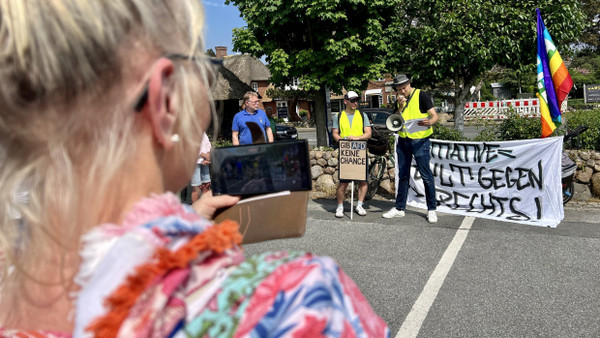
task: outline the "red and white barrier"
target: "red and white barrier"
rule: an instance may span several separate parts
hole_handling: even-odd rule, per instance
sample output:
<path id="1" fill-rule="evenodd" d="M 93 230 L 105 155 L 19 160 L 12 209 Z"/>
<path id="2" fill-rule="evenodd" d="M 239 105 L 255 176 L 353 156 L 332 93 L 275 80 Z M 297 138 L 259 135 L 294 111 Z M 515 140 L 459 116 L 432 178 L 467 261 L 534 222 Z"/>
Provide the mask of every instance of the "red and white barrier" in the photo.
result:
<path id="1" fill-rule="evenodd" d="M 507 118 L 508 114 L 511 110 L 525 117 L 540 117 L 539 105 L 539 101 L 536 97 L 535 99 L 524 99 L 510 100 L 494 101 L 472 102 L 466 102 L 465 107 L 464 116 L 465 120 L 480 119 L 503 119 Z"/>

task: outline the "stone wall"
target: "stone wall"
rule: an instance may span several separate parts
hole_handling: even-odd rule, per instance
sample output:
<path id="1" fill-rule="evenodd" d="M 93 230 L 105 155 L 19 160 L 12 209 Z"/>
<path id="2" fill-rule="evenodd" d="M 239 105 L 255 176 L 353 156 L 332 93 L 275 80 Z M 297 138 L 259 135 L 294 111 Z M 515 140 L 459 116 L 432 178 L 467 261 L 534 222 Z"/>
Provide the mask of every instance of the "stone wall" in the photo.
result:
<path id="1" fill-rule="evenodd" d="M 336 199 L 336 189 L 339 182 L 338 165 L 338 150 L 329 151 L 321 150 L 314 150 L 310 152 L 310 158 L 311 172 L 313 180 L 313 189 L 311 193 L 311 198 L 316 199 Z M 379 188 L 378 195 L 388 198 L 392 198 L 395 194 L 394 179 L 394 169 L 393 164 L 386 155 L 387 163 L 387 171 L 384 175 Z M 373 161 L 374 155 L 369 154 L 369 162 Z M 351 194 L 348 188 L 347 195 Z"/>
<path id="2" fill-rule="evenodd" d="M 577 170 L 575 176 L 576 182 L 588 185 L 591 193 L 594 197 L 600 197 L 600 152 L 584 150 L 566 150 L 572 160 L 577 164 Z"/>
<path id="3" fill-rule="evenodd" d="M 314 199 L 335 199 L 335 193 L 338 182 L 338 151 L 313 150 L 310 153 L 311 172 L 313 180 L 313 189 L 310 196 Z M 566 150 L 570 157 L 574 160 L 578 167 L 575 177 L 576 182 L 584 184 L 588 186 L 592 195 L 596 197 L 600 197 L 600 152 L 577 150 Z M 394 170 L 393 163 L 388 159 L 387 163 L 388 169 L 381 183 L 378 195 L 385 198 L 393 198 L 395 190 L 394 177 Z M 369 159 L 371 162 L 374 156 L 369 153 Z"/>

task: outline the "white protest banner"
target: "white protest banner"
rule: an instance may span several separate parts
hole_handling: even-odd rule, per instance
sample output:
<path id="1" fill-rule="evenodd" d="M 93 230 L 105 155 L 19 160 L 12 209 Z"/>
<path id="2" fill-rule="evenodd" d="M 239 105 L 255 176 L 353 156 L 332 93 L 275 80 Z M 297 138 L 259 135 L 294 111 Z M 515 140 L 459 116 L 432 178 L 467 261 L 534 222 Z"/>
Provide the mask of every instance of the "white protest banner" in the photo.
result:
<path id="1" fill-rule="evenodd" d="M 363 181 L 366 180 L 367 174 L 367 165 L 368 161 L 367 148 L 367 141 L 340 140 L 339 143 L 339 160 L 338 158 L 339 179 L 350 180 L 359 180 Z"/>
<path id="2" fill-rule="evenodd" d="M 431 165 L 436 187 L 436 199 L 438 203 L 438 211 L 469 216 L 540 226 L 556 227 L 564 217 L 562 198 L 561 169 L 562 136 L 540 139 L 496 142 L 456 142 L 431 139 Z M 407 204 L 413 206 L 426 209 L 424 186 L 413 159 L 411 170 L 411 178 Z M 396 174 L 396 188 L 399 180 Z"/>

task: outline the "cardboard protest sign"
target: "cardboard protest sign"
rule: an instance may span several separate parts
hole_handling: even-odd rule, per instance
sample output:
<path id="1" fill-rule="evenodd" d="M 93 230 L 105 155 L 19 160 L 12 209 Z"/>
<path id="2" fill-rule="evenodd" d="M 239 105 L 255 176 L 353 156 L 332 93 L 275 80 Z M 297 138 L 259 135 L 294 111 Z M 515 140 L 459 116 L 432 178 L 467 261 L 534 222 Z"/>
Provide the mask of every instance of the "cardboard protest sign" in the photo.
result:
<path id="1" fill-rule="evenodd" d="M 363 181 L 367 179 L 367 165 L 368 161 L 367 148 L 367 142 L 365 141 L 339 140 L 339 157 L 338 161 L 339 179 L 350 180 L 359 180 Z"/>
<path id="2" fill-rule="evenodd" d="M 438 211 L 475 217 L 540 226 L 556 227 L 564 217 L 562 198 L 561 171 L 562 136 L 549 138 L 499 142 L 457 142 L 438 140 L 431 140 L 431 167 L 435 182 Z M 413 159 L 407 204 L 413 206 L 426 209 L 424 186 Z M 396 187 L 398 178 L 396 174 Z"/>

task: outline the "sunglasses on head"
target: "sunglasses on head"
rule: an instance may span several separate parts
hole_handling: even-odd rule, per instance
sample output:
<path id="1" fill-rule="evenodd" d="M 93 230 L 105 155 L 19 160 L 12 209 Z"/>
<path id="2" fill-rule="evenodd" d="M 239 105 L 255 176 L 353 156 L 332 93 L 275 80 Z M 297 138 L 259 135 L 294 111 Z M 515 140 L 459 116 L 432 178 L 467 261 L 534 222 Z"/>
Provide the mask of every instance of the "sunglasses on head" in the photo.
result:
<path id="1" fill-rule="evenodd" d="M 202 58 L 208 64 L 217 67 L 223 66 L 223 60 L 209 57 L 201 56 L 189 56 L 184 54 L 174 53 L 167 53 L 162 56 L 171 60 L 184 60 L 195 61 L 199 58 Z M 149 84 L 150 83 L 146 82 L 141 92 L 135 100 L 133 106 L 133 107 L 136 112 L 140 112 L 142 110 L 148 99 L 148 88 Z M 209 82 L 208 86 L 209 88 L 213 85 Z"/>

